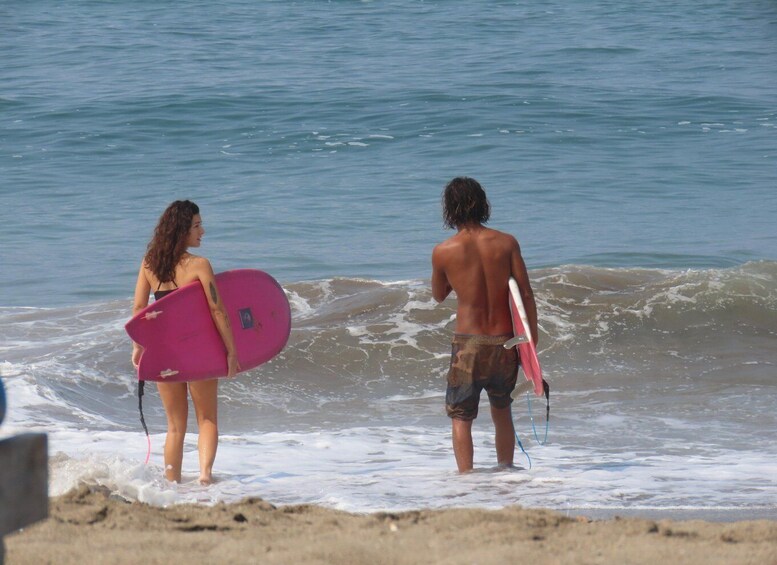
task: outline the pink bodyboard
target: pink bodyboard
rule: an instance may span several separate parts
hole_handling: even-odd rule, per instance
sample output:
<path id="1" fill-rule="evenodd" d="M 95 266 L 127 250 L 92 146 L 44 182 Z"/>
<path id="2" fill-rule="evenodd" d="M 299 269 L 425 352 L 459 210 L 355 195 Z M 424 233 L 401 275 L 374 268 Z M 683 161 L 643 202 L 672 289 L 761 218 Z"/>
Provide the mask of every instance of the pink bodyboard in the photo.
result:
<path id="1" fill-rule="evenodd" d="M 522 366 L 526 379 L 532 382 L 535 394 L 540 397 L 543 393 L 543 382 L 542 373 L 537 354 L 535 345 L 532 341 L 528 320 L 520 294 L 518 285 L 514 278 L 509 278 L 509 301 L 514 331 L 514 335 L 518 342 L 516 346 L 519 352 Z"/>
<path id="2" fill-rule="evenodd" d="M 184 286 L 154 302 L 134 316 L 124 327 L 133 340 L 144 348 L 138 367 L 138 380 L 169 382 L 185 382 L 224 377 L 227 373 L 226 350 L 212 318 L 205 292 L 200 282 L 196 281 Z M 290 306 L 284 291 L 274 278 L 261 270 L 241 269 L 216 274 L 218 290 L 229 317 L 236 345 L 241 371 L 249 370 L 271 359 L 283 350 L 289 338 L 291 327 Z"/>

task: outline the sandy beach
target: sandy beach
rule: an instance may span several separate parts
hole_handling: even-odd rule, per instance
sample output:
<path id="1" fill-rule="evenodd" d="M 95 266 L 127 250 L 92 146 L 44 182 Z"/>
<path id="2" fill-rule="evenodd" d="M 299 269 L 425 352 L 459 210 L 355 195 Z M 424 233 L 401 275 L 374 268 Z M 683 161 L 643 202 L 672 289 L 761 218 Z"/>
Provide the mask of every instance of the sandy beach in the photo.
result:
<path id="1" fill-rule="evenodd" d="M 527 562 L 540 563 L 602 563 L 777 564 L 777 522 L 769 520 L 731 522 L 683 521 L 622 518 L 595 520 L 581 516 L 569 517 L 550 511 L 510 507 L 495 511 L 472 509 L 425 510 L 396 513 L 353 514 L 307 505 L 276 507 L 258 498 L 210 507 L 189 505 L 160 508 L 116 499 L 103 492 L 84 487 L 51 500 L 49 520 L 6 537 L 7 564 L 162 563 L 336 563 L 340 564 L 481 563 Z"/>

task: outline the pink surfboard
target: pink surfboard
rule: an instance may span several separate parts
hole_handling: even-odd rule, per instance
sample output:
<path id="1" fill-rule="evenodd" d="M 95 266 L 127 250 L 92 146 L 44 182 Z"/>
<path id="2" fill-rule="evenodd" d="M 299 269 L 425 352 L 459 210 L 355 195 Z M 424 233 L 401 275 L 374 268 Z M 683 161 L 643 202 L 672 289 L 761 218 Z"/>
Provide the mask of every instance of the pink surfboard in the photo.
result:
<path id="1" fill-rule="evenodd" d="M 133 340 L 144 348 L 138 367 L 138 379 L 146 381 L 187 382 L 227 376 L 227 368 L 225 347 L 212 318 L 201 282 L 197 281 L 184 286 L 154 302 L 134 316 L 124 327 Z M 259 270 L 241 269 L 216 274 L 218 289 L 228 314 L 236 344 L 241 371 L 249 370 L 271 359 L 283 350 L 289 338 L 291 327 L 290 305 L 283 289 L 269 274 Z"/>
<path id="2" fill-rule="evenodd" d="M 509 299 L 514 331 L 514 338 L 505 343 L 506 348 L 516 346 L 520 352 L 521 363 L 526 379 L 532 382 L 535 394 L 540 397 L 543 393 L 543 382 L 542 373 L 537 354 L 535 345 L 532 341 L 527 315 L 521 298 L 517 282 L 512 276 L 509 280 Z"/>

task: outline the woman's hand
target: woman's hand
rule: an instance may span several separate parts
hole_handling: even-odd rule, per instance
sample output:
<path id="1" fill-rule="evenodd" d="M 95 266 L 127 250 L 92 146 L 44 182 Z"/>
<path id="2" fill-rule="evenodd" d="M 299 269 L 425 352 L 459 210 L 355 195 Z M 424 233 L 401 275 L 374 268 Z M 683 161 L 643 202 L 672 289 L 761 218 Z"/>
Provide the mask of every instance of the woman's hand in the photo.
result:
<path id="1" fill-rule="evenodd" d="M 228 372 L 227 377 L 230 378 L 234 377 L 240 370 L 240 367 L 236 353 L 229 354 L 228 352 L 227 356 Z"/>
<path id="2" fill-rule="evenodd" d="M 133 366 L 137 369 L 139 365 L 139 362 L 143 352 L 143 348 L 137 344 L 133 343 L 133 349 L 131 358 Z"/>
<path id="3" fill-rule="evenodd" d="M 227 378 L 231 379 L 240 372 L 240 364 L 237 360 L 237 353 L 227 353 Z"/>

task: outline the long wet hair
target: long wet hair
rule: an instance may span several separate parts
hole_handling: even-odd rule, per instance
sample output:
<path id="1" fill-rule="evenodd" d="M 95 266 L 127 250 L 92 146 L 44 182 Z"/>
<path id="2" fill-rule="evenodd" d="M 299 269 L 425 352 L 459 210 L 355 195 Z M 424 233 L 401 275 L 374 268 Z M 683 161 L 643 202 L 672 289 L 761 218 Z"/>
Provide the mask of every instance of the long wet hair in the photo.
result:
<path id="1" fill-rule="evenodd" d="M 485 224 L 490 217 L 490 204 L 484 190 L 476 180 L 468 177 L 456 177 L 446 185 L 443 195 L 443 219 L 446 226 L 455 229 L 465 224 L 472 223 Z"/>
<path id="2" fill-rule="evenodd" d="M 188 200 L 179 200 L 170 204 L 160 217 L 152 238 L 148 245 L 145 260 L 146 265 L 161 283 L 174 281 L 175 269 L 187 249 L 188 236 L 193 223 L 193 217 L 200 212 L 196 204 Z"/>

